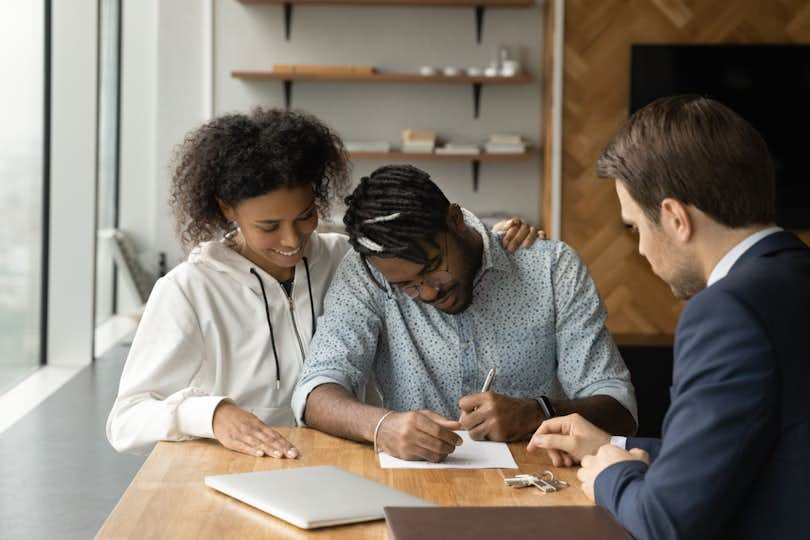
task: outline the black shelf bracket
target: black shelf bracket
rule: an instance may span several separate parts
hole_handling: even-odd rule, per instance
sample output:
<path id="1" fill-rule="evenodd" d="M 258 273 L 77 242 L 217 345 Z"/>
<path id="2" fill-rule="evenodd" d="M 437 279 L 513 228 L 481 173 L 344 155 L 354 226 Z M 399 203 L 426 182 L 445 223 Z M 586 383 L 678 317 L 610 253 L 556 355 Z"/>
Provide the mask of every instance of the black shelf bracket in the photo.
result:
<path id="1" fill-rule="evenodd" d="M 283 80 L 284 88 L 285 109 L 290 110 L 291 106 L 292 96 L 292 92 L 293 80 Z"/>
<path id="2" fill-rule="evenodd" d="M 482 4 L 475 7 L 476 25 L 476 39 L 478 44 L 481 44 L 482 38 L 482 33 L 483 21 L 485 8 Z"/>
<path id="3" fill-rule="evenodd" d="M 480 161 L 476 159 L 471 161 L 472 170 L 473 190 L 475 192 L 477 192 L 479 187 L 480 167 Z"/>
<path id="4" fill-rule="evenodd" d="M 474 118 L 479 118 L 480 103 L 480 99 L 482 86 L 482 82 L 473 82 L 473 98 L 474 114 Z"/>
<path id="5" fill-rule="evenodd" d="M 291 30 L 291 26 L 293 6 L 291 2 L 284 2 L 284 10 L 285 32 L 285 40 L 290 42 Z"/>

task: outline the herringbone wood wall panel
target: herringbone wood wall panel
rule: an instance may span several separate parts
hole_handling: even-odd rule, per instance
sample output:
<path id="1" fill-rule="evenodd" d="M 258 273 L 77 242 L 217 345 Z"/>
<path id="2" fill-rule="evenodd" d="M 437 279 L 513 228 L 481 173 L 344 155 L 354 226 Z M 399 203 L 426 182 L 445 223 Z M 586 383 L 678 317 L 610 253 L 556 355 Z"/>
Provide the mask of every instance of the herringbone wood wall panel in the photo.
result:
<path id="1" fill-rule="evenodd" d="M 673 299 L 668 287 L 653 274 L 645 260 L 637 253 L 635 240 L 624 230 L 619 218 L 619 207 L 612 182 L 596 179 L 595 164 L 601 150 L 628 116 L 630 72 L 630 45 L 636 43 L 810 43 L 810 0 L 748 0 L 726 1 L 689 0 L 570 0 L 566 2 L 564 50 L 562 238 L 579 252 L 590 269 L 609 310 L 608 326 L 620 342 L 647 341 L 667 341 L 673 334 L 683 303 Z M 804 242 L 810 241 L 810 233 L 803 233 Z"/>

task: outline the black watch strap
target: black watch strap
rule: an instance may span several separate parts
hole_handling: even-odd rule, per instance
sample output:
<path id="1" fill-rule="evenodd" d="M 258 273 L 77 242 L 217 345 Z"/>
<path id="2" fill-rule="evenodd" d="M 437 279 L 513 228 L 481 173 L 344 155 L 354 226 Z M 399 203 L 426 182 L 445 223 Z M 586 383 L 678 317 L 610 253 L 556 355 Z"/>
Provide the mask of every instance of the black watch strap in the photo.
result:
<path id="1" fill-rule="evenodd" d="M 546 396 L 541 396 L 537 400 L 539 404 L 541 410 L 546 419 L 554 418 L 557 414 L 550 399 Z"/>

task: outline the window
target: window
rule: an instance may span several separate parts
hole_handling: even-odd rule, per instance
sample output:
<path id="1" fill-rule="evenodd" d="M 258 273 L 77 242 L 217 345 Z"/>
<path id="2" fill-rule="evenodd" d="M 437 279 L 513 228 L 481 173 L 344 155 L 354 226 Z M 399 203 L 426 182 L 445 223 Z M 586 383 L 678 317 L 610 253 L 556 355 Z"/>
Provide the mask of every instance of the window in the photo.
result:
<path id="1" fill-rule="evenodd" d="M 37 368 L 44 360 L 43 336 L 44 302 L 43 284 L 45 263 L 42 250 L 46 245 L 47 150 L 48 136 L 46 99 L 48 46 L 46 28 L 47 3 L 43 1 L 0 3 L 0 71 L 5 74 L 6 84 L 0 85 L 0 177 L 0 210 L 4 223 L 0 230 L 0 394 Z"/>

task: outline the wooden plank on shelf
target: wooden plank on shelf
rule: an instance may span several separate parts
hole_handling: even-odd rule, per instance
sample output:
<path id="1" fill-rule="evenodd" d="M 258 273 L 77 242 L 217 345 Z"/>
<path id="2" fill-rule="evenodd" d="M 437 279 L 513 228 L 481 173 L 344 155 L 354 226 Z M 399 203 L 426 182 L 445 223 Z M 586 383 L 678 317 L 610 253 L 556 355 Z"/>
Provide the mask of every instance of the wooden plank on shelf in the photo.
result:
<path id="1" fill-rule="evenodd" d="M 520 74 L 512 76 L 496 76 L 492 77 L 459 75 L 455 76 L 436 75 L 424 76 L 417 73 L 396 73 L 392 72 L 374 73 L 336 72 L 332 71 L 316 72 L 310 72 L 288 71 L 276 72 L 265 70 L 233 70 L 230 77 L 245 80 L 264 80 L 331 81 L 382 82 L 431 83 L 462 83 L 501 84 L 525 84 L 532 81 L 532 76 L 528 74 Z"/>
<path id="2" fill-rule="evenodd" d="M 271 73 L 286 74 L 305 74 L 328 75 L 370 75 L 374 73 L 374 67 L 367 65 L 356 66 L 348 65 L 322 65 L 300 64 L 273 64 Z"/>
<path id="3" fill-rule="evenodd" d="M 450 7 L 473 7 L 477 6 L 518 8 L 523 7 L 531 7 L 535 5 L 535 0 L 238 0 L 242 3 L 249 4 L 291 4 L 298 5 L 302 4 L 317 5 L 358 5 L 381 6 L 427 6 Z"/>

